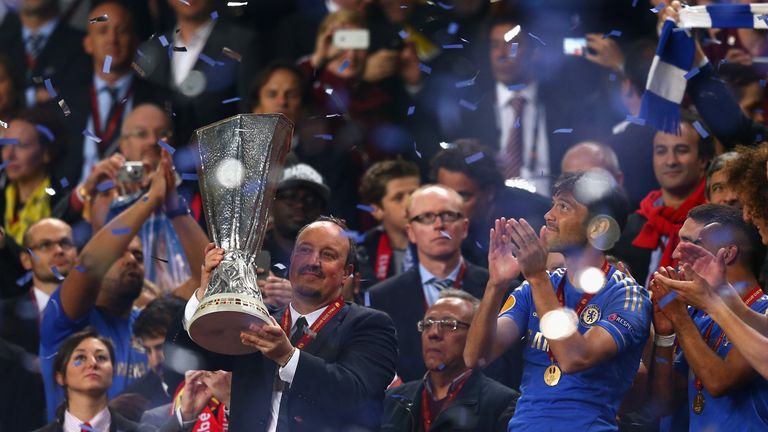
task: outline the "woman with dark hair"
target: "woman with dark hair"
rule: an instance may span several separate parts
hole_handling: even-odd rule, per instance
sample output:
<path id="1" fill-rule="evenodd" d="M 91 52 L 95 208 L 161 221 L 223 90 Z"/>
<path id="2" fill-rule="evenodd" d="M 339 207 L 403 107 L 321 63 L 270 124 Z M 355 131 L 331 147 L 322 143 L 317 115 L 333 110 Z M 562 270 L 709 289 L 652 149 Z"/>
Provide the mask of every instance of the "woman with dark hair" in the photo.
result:
<path id="1" fill-rule="evenodd" d="M 20 73 L 7 55 L 0 52 L 0 120 L 7 122 L 14 118 L 24 107 L 22 79 Z"/>
<path id="2" fill-rule="evenodd" d="M 56 206 L 61 202 L 66 202 L 68 189 L 75 181 L 52 178 L 51 172 L 61 149 L 65 148 L 66 134 L 49 111 L 39 108 L 21 111 L 16 117 L 9 122 L 7 129 L 0 127 L 0 136 L 4 141 L 0 151 L 4 168 L 0 181 L 0 209 L 3 213 L 2 226 L 6 233 L 18 243 L 22 243 L 23 235 L 28 227 L 39 220 L 48 217 L 57 217 L 72 223 L 72 218 L 63 214 L 66 210 L 66 205 Z"/>
<path id="3" fill-rule="evenodd" d="M 138 430 L 138 425 L 126 419 L 108 407 L 107 392 L 112 383 L 113 374 L 114 348 L 109 340 L 100 336 L 93 330 L 87 329 L 69 336 L 61 345 L 54 360 L 54 379 L 63 390 L 65 395 L 64 401 L 57 411 L 56 421 L 41 428 L 36 432 L 80 432 L 84 431 L 103 432 L 130 432 Z"/>

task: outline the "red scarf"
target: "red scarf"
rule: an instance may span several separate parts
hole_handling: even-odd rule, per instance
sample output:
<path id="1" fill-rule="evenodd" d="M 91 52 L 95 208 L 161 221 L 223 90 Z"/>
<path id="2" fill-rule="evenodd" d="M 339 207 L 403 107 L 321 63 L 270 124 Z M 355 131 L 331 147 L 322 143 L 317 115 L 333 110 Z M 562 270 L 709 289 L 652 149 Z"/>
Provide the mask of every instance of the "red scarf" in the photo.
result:
<path id="1" fill-rule="evenodd" d="M 662 194 L 661 190 L 655 190 L 649 193 L 641 202 L 637 213 L 646 218 L 647 220 L 637 237 L 633 240 L 632 245 L 640 248 L 653 250 L 657 248 L 662 236 L 668 237 L 659 266 L 674 266 L 672 254 L 679 242 L 679 231 L 691 209 L 706 202 L 705 195 L 705 184 L 703 180 L 695 191 L 676 209 L 663 205 L 657 206 L 653 204 L 658 201 Z"/>

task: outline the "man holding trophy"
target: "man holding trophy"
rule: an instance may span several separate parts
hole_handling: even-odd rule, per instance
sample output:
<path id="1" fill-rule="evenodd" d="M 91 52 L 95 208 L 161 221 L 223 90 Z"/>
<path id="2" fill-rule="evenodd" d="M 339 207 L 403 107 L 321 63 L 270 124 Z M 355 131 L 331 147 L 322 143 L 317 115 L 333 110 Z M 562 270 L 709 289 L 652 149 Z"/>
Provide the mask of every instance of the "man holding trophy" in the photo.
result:
<path id="1" fill-rule="evenodd" d="M 344 234 L 347 230 L 343 222 L 333 218 L 322 218 L 306 226 L 299 232 L 292 255 L 289 277 L 294 298 L 288 307 L 267 311 L 256 283 L 254 259 L 263 239 L 269 208 L 290 138 L 291 124 L 281 115 L 240 115 L 195 131 L 201 156 L 200 187 L 213 242 L 207 246 L 200 287 L 189 301 L 185 310 L 184 325 L 193 341 L 206 350 L 232 356 L 232 391 L 229 424 L 232 431 L 378 430 L 385 389 L 394 377 L 397 349 L 394 325 L 386 314 L 345 302 L 342 296 L 342 285 L 354 272 L 354 243 Z M 175 342 L 182 343 L 186 335 L 178 334 Z M 194 419 L 181 418 L 185 423 Z"/>

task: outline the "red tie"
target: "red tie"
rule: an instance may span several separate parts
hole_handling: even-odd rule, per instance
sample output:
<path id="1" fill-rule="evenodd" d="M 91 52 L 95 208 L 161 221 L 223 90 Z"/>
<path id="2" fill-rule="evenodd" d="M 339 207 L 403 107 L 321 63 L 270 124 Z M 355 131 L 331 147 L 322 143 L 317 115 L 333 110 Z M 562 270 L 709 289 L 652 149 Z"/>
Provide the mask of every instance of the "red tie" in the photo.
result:
<path id="1" fill-rule="evenodd" d="M 95 431 L 92 426 L 88 422 L 84 422 L 84 423 L 80 425 L 81 431 L 82 432 L 95 432 Z"/>
<path id="2" fill-rule="evenodd" d="M 512 109 L 515 115 L 515 121 L 509 134 L 503 154 L 502 159 L 502 168 L 505 178 L 519 177 L 521 173 L 521 169 L 523 165 L 523 133 L 522 120 L 523 112 L 526 101 L 524 97 L 516 96 L 511 99 L 508 104 Z"/>

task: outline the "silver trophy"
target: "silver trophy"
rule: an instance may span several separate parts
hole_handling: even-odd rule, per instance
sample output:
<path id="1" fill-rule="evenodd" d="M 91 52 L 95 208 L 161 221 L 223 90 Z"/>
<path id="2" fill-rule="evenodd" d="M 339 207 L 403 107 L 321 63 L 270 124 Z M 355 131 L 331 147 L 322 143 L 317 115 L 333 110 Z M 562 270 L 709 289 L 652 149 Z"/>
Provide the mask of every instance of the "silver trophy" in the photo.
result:
<path id="1" fill-rule="evenodd" d="M 261 247 L 267 226 L 269 210 L 273 201 L 277 184 L 282 175 L 282 166 L 290 145 L 293 123 L 281 114 L 241 114 L 196 130 L 193 137 L 198 145 L 201 163 L 198 169 L 199 184 L 209 231 L 214 243 L 225 250 L 224 259 L 212 274 L 203 298 L 189 323 L 189 336 L 202 347 L 217 353 L 233 355 L 252 353 L 255 349 L 241 343 L 240 332 L 253 324 L 260 325 L 271 320 L 257 285 L 255 258 Z"/>

